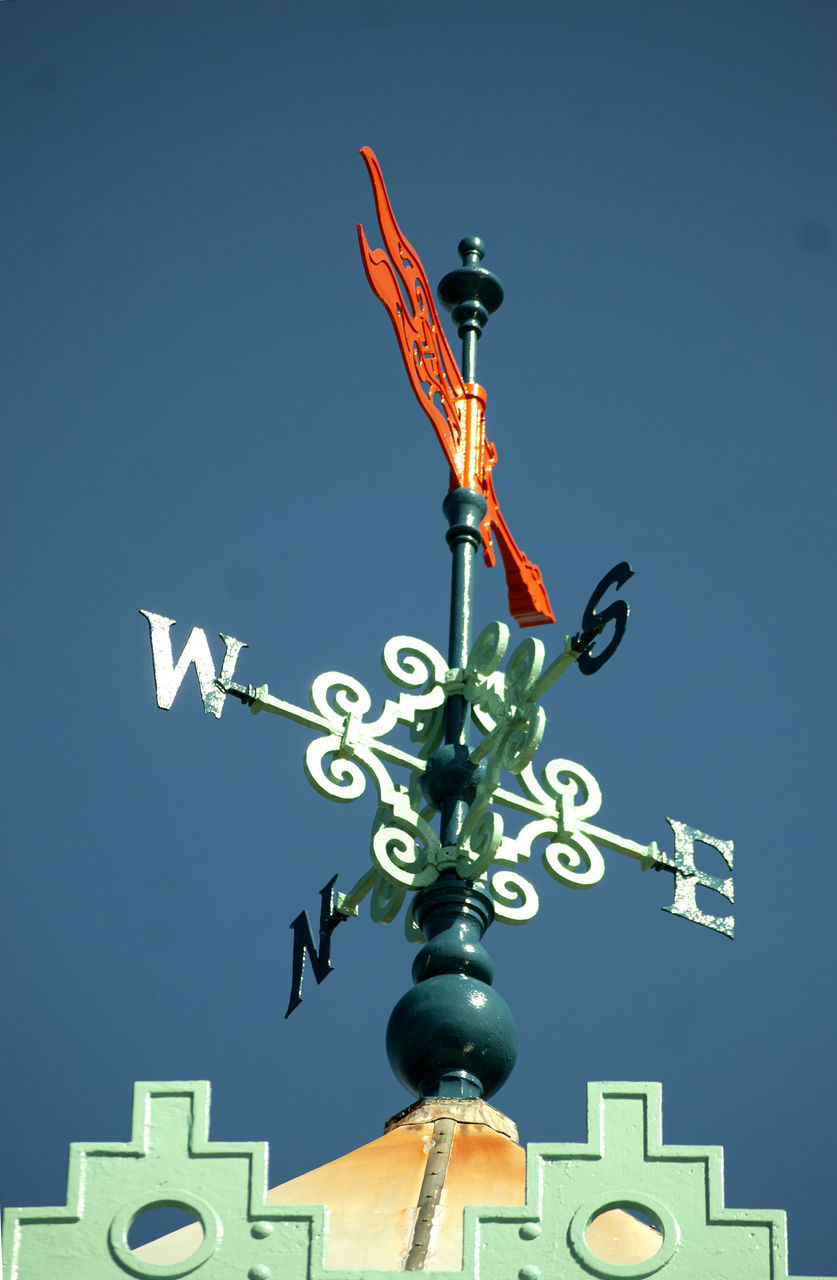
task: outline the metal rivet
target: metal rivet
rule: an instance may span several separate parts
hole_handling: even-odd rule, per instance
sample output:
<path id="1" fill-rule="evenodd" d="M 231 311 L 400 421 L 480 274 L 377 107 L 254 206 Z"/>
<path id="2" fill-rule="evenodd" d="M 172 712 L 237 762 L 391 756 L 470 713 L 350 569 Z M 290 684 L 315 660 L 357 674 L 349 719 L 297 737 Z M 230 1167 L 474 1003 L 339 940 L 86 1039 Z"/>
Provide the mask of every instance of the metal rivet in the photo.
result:
<path id="1" fill-rule="evenodd" d="M 251 1227 L 251 1235 L 256 1238 L 263 1238 L 268 1236 L 274 1231 L 274 1224 L 269 1221 L 261 1220 L 253 1223 Z"/>
<path id="2" fill-rule="evenodd" d="M 522 1239 L 530 1240 L 538 1237 L 541 1233 L 542 1228 L 539 1223 L 525 1223 L 519 1229 L 519 1234 Z"/>

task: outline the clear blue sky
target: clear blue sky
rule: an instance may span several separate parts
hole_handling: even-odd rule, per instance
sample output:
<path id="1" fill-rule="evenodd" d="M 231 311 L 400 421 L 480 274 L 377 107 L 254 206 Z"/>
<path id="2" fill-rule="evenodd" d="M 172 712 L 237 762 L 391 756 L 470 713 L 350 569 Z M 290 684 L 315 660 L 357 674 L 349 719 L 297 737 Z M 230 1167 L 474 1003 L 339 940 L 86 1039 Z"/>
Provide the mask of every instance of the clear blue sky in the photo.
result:
<path id="1" fill-rule="evenodd" d="M 156 710 L 144 608 L 176 618 L 181 643 L 194 623 L 247 640 L 237 674 L 300 703 L 319 671 L 347 670 L 385 697 L 377 656 L 389 635 L 407 632 L 444 646 L 448 564 L 440 506 L 447 480 L 442 455 L 408 388 L 386 315 L 365 284 L 354 235 L 357 220 L 379 244 L 360 145 L 377 150 L 398 216 L 434 281 L 454 266 L 460 236 L 481 234 L 507 293 L 479 348 L 499 495 L 514 534 L 543 571 L 559 621 L 540 633 L 554 654 L 602 573 L 622 558 L 634 564 L 629 632 L 616 658 L 591 680 L 571 672 L 548 695 L 545 752 L 592 768 L 604 791 L 601 824 L 638 840 L 670 842 L 666 814 L 736 842 L 736 942 L 662 913 L 672 882 L 610 854 L 605 879 L 587 894 L 563 890 L 535 867 L 542 911 L 523 931 L 495 925 L 486 940 L 521 1033 L 519 1065 L 496 1101 L 529 1140 L 582 1139 L 587 1079 L 661 1079 L 666 1141 L 725 1145 L 727 1204 L 788 1209 L 791 1274 L 836 1274 L 832 1230 L 837 1142 L 834 1005 L 834 427 L 837 384 L 837 5 L 830 0 L 555 0 L 551 3 L 280 3 L 276 0 L 5 0 L 0 5 L 3 284 L 0 294 L 6 543 L 4 990 L 2 1202 L 13 1205 L 64 1204 L 67 1143 L 128 1138 L 133 1079 L 211 1079 L 215 1138 L 270 1140 L 273 1184 L 370 1140 L 408 1100 L 386 1066 L 382 1035 L 413 958 L 399 928 L 353 921 L 335 934 L 335 971 L 286 1023 L 292 919 L 336 871 L 347 885 L 363 871 L 373 800 L 329 806 L 304 781 L 304 730 L 229 704 L 220 722 L 203 715 L 192 676 L 168 715 Z M 505 614 L 500 573 L 478 573 L 477 622 Z"/>

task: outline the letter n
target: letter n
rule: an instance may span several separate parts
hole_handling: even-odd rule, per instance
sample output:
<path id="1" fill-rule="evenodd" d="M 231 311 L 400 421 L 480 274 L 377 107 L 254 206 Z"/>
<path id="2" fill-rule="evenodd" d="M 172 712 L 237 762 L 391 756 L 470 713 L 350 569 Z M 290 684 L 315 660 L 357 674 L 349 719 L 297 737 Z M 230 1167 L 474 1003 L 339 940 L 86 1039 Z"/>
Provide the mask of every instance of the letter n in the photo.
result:
<path id="1" fill-rule="evenodd" d="M 319 934 L 319 949 L 315 946 L 308 913 L 303 911 L 295 918 L 290 927 L 293 932 L 292 982 L 289 1003 L 285 1019 L 302 1003 L 302 989 L 306 951 L 310 959 L 316 981 L 319 985 L 333 969 L 330 957 L 331 935 L 334 929 L 346 916 L 339 910 L 335 909 L 335 883 L 338 878 L 336 874 L 320 892 L 321 900 Z"/>
<path id="2" fill-rule="evenodd" d="M 204 630 L 194 627 L 175 666 L 173 657 L 170 630 L 176 620 L 144 610 L 139 611 L 149 623 L 158 708 L 170 709 L 189 666 L 194 665 L 199 682 L 205 712 L 220 718 L 226 695 L 216 682 L 215 666 Z M 225 645 L 225 654 L 220 675 L 220 682 L 228 682 L 232 679 L 239 651 L 247 645 L 233 637 L 220 633 Z"/>

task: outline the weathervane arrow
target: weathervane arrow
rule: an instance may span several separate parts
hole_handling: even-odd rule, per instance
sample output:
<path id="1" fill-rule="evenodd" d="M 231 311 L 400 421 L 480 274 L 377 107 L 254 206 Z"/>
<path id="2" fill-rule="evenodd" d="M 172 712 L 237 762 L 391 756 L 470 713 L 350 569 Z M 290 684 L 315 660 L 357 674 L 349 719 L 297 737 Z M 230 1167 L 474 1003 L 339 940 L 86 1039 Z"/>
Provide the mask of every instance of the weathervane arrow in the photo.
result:
<path id="1" fill-rule="evenodd" d="M 361 224 L 357 228 L 362 259 L 368 282 L 390 317 L 407 374 L 418 402 L 429 418 L 451 469 L 451 487 L 476 489 L 485 499 L 486 511 L 480 523 L 484 561 L 491 567 L 496 562 L 492 534 L 496 539 L 506 572 L 510 612 L 523 627 L 555 622 L 539 568 L 518 547 L 499 508 L 492 475 L 497 458 L 496 448 L 485 436 L 486 391 L 474 380 L 476 343 L 489 316 L 503 301 L 503 288 L 496 276 L 478 265 L 485 251 L 478 237 L 467 238 L 459 244 L 463 267 L 446 275 L 439 287 L 440 297 L 458 325 L 463 344 L 464 377 L 459 368 L 439 322 L 427 276 L 417 254 L 400 229 L 392 209 L 377 158 L 371 148 L 363 147 L 360 152 L 369 172 L 381 234 L 386 248 L 371 250 Z"/>

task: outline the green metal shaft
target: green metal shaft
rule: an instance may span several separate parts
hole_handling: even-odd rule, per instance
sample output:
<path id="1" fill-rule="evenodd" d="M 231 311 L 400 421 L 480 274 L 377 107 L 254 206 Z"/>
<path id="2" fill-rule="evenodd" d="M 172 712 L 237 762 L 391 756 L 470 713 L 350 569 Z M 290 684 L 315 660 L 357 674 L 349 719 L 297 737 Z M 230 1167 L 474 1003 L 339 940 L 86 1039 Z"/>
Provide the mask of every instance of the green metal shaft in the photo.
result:
<path id="1" fill-rule="evenodd" d="M 451 549 L 452 559 L 448 661 L 451 668 L 464 668 L 467 662 L 472 630 L 474 556 L 481 540 L 479 526 L 486 509 L 485 499 L 478 491 L 459 487 L 449 492 L 442 505 L 449 524 L 446 537 Z M 470 716 L 468 704 L 462 695 L 451 695 L 446 703 L 445 744 L 468 749 Z M 461 797 L 447 796 L 443 803 L 441 813 L 441 838 L 443 846 L 456 845 L 469 805 Z"/>

